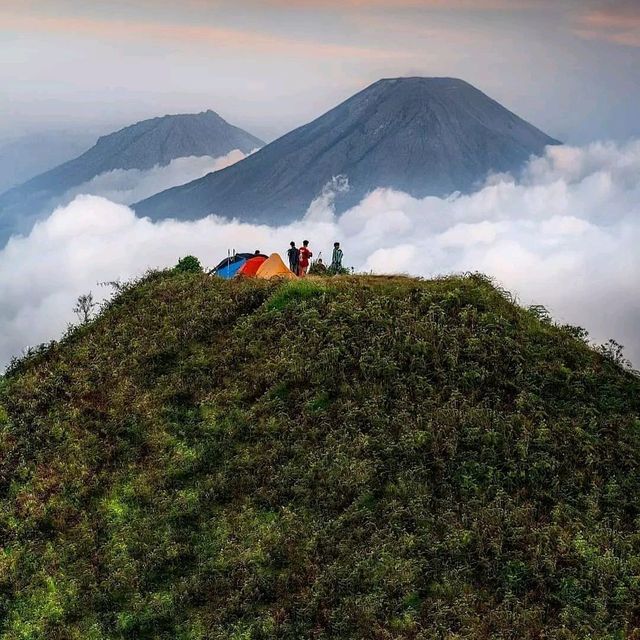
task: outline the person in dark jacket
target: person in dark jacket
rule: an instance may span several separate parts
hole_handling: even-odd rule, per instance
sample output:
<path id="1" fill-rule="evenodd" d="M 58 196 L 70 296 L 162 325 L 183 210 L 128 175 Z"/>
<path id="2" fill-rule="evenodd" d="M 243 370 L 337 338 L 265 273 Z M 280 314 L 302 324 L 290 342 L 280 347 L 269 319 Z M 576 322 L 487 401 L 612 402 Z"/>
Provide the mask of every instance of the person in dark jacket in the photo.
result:
<path id="1" fill-rule="evenodd" d="M 299 250 L 296 246 L 294 241 L 290 242 L 290 247 L 287 252 L 288 257 L 289 261 L 289 267 L 292 272 L 297 275 L 299 267 Z"/>

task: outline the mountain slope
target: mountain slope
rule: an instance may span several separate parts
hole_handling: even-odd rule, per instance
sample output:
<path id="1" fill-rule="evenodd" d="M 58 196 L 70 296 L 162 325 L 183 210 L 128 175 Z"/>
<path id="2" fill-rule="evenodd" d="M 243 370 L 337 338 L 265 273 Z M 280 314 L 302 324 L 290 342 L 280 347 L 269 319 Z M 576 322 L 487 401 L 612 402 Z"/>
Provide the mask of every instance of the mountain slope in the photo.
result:
<path id="1" fill-rule="evenodd" d="M 153 217 L 197 218 L 212 213 L 253 221 L 273 223 L 285 222 L 302 217 L 310 203 L 334 176 L 346 175 L 352 190 L 338 197 L 336 208 L 340 211 L 356 204 L 370 191 L 378 187 L 393 187 L 420 197 L 430 195 L 447 195 L 454 191 L 469 191 L 491 171 L 515 171 L 532 155 L 542 154 L 545 145 L 559 144 L 464 81 L 446 78 L 401 78 L 379 81 L 313 122 L 286 135 L 235 166 L 180 187 L 176 187 L 137 204 L 135 208 L 138 214 Z"/>
<path id="2" fill-rule="evenodd" d="M 13 367 L 0 392 L 0 636 L 5 640 L 21 638 L 277 638 L 281 639 L 560 638 L 635 638 L 640 626 L 639 537 L 640 381 L 578 339 L 576 330 L 557 327 L 518 307 L 480 276 L 429 280 L 356 277 L 284 283 L 250 280 L 225 282 L 199 274 L 160 273 L 126 290 L 93 322 L 74 331 L 65 340 Z"/>
<path id="3" fill-rule="evenodd" d="M 245 131 L 229 124 L 212 110 L 198 114 L 170 115 L 143 121 L 101 138 L 93 147 L 80 156 L 30 180 L 0 195 L 0 241 L 12 228 L 27 229 L 38 216 L 56 203 L 56 198 L 102 174 L 117 169 L 132 169 L 147 170 L 157 166 L 166 166 L 174 159 L 192 156 L 223 156 L 236 149 L 248 153 L 265 144 Z"/>

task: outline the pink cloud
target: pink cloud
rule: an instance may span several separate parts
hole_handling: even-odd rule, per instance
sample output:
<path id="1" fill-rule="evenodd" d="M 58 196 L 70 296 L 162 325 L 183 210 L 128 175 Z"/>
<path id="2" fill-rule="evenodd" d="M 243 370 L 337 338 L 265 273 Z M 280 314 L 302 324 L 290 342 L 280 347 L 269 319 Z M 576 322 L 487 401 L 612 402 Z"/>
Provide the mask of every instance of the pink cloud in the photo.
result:
<path id="1" fill-rule="evenodd" d="M 608 4 L 584 13 L 579 16 L 574 32 L 581 37 L 589 39 L 601 40 L 624 46 L 640 47 L 640 4 L 633 2 L 617 2 Z"/>
<path id="2" fill-rule="evenodd" d="M 269 54 L 299 55 L 314 58 L 338 58 L 351 57 L 367 59 L 411 58 L 410 54 L 402 51 L 371 48 L 294 39 L 250 31 L 246 31 L 219 26 L 172 24 L 149 22 L 106 20 L 70 16 L 60 17 L 25 14 L 19 15 L 5 15 L 0 16 L 0 30 L 25 31 L 86 35 L 109 40 L 127 40 L 150 39 L 156 41 L 177 42 L 187 45 L 195 44 L 218 48 L 240 49 L 245 53 L 249 50 Z"/>
<path id="3" fill-rule="evenodd" d="M 392 9 L 401 8 L 429 8 L 451 10 L 505 10 L 534 8 L 540 6 L 541 1 L 544 5 L 545 0 L 494 0 L 266 0 L 271 4 L 282 4 L 294 7 L 341 7 L 364 8 L 379 7 Z"/>

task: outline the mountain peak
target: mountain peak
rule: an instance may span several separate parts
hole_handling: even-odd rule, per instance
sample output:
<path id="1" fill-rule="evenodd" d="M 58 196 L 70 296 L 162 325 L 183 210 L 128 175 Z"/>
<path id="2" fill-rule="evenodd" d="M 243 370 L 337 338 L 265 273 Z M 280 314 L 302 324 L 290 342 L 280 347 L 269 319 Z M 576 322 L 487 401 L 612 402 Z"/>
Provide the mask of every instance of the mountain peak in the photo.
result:
<path id="1" fill-rule="evenodd" d="M 416 197 L 445 196 L 456 191 L 469 192 L 482 183 L 491 172 L 516 172 L 533 155 L 542 155 L 546 146 L 559 143 L 511 112 L 462 79 L 406 77 L 381 79 L 310 123 L 286 135 L 240 163 L 187 185 L 165 192 L 135 205 L 139 213 L 153 218 L 176 217 L 193 219 L 213 213 L 255 222 L 282 223 L 302 217 L 312 201 L 335 176 L 342 175 L 348 178 L 351 190 L 336 197 L 336 209 L 339 213 L 356 204 L 372 190 L 381 187 L 404 191 Z"/>
<path id="2" fill-rule="evenodd" d="M 405 77 L 401 77 L 383 78 L 370 85 L 360 93 L 364 93 L 382 88 L 386 90 L 397 89 L 418 91 L 427 90 L 436 92 L 439 91 L 464 88 L 479 91 L 479 90 L 469 83 L 459 78 L 447 77 L 430 77 L 409 76 Z"/>
<path id="3" fill-rule="evenodd" d="M 188 134 L 190 129 L 196 134 L 195 128 L 204 127 L 215 127 L 218 135 L 215 141 L 210 140 L 205 134 L 200 141 L 195 139 L 190 141 L 205 147 L 215 146 L 217 150 L 207 153 L 195 152 L 189 155 L 224 155 L 234 149 L 227 149 L 224 153 L 220 153 L 221 142 L 219 138 L 220 133 L 228 137 L 227 129 L 245 134 L 239 142 L 237 148 L 244 152 L 249 152 L 257 147 L 264 146 L 264 142 L 228 123 L 216 112 L 210 109 L 199 113 L 168 114 L 140 121 L 99 138 L 97 144 L 101 144 L 109 140 L 117 140 L 126 144 L 139 143 L 139 136 L 160 135 L 167 135 L 168 132 L 179 129 Z M 165 153 L 166 157 L 172 156 L 179 151 L 168 148 Z M 166 159 L 155 164 L 167 164 Z M 122 166 L 113 168 L 130 168 Z M 173 159 L 180 156 L 175 156 L 168 159 Z"/>
<path id="4" fill-rule="evenodd" d="M 264 145 L 262 141 L 249 133 L 228 123 L 214 111 L 208 110 L 197 114 L 164 115 L 141 121 L 99 138 L 93 147 L 78 157 L 36 177 L 0 196 L 0 247 L 12 232 L 28 230 L 33 221 L 43 214 L 49 213 L 53 203 L 59 204 L 65 193 L 90 181 L 98 175 L 116 170 L 148 170 L 158 166 L 165 166 L 177 158 L 196 156 L 222 157 L 237 149 L 246 154 Z"/>
<path id="5" fill-rule="evenodd" d="M 398 76 L 400 77 L 383 78 L 373 84 L 416 84 L 445 85 L 454 86 L 458 85 L 473 86 L 461 79 L 452 77 L 434 77 L 412 76 Z"/>

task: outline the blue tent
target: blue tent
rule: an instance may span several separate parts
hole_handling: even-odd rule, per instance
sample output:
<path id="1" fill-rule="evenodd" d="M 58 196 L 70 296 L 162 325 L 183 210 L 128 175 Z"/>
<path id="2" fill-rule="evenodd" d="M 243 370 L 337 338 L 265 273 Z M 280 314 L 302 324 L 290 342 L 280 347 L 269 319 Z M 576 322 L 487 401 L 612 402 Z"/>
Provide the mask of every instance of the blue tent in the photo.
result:
<path id="1" fill-rule="evenodd" d="M 242 266 L 246 263 L 246 259 L 243 258 L 216 270 L 216 275 L 224 279 L 229 279 L 233 278 Z"/>
<path id="2" fill-rule="evenodd" d="M 254 256 L 256 254 L 248 253 L 235 253 L 232 255 L 230 255 L 225 258 L 213 269 L 212 273 L 216 273 L 220 270 L 238 261 L 248 259 Z"/>

